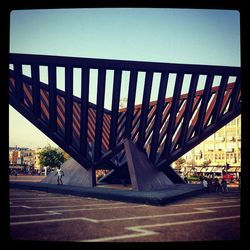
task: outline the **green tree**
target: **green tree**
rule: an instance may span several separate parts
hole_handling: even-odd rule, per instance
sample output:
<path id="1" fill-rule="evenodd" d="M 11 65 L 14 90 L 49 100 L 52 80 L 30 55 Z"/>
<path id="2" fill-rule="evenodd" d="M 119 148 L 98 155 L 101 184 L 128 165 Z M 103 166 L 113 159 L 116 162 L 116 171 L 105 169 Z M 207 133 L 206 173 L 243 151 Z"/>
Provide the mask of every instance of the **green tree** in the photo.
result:
<path id="1" fill-rule="evenodd" d="M 175 162 L 175 167 L 176 165 L 175 169 L 179 171 L 180 171 L 183 165 L 186 161 L 185 159 L 181 157 L 182 158 L 177 159 Z"/>
<path id="2" fill-rule="evenodd" d="M 211 161 L 209 158 L 208 160 L 204 160 L 203 163 L 203 167 L 208 167 L 210 165 Z"/>
<path id="3" fill-rule="evenodd" d="M 202 170 L 203 168 L 207 171 L 209 166 L 211 162 L 211 161 L 209 158 L 208 160 L 204 160 L 203 163 L 203 165 Z"/>
<path id="4" fill-rule="evenodd" d="M 48 167 L 53 168 L 60 166 L 64 161 L 65 160 L 64 155 L 64 154 L 60 149 L 52 148 L 51 146 L 47 146 L 39 153 L 39 157 L 41 165 Z"/>

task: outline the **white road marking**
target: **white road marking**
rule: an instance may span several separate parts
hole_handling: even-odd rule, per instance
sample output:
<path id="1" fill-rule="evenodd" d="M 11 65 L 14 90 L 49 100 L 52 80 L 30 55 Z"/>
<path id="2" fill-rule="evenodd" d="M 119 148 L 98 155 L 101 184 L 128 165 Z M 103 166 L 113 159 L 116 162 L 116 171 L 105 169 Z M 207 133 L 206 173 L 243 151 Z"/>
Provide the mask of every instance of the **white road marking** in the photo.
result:
<path id="1" fill-rule="evenodd" d="M 149 230 L 137 228 L 125 228 L 134 232 L 138 232 L 139 233 L 130 234 L 126 234 L 118 236 L 105 237 L 101 238 L 92 239 L 86 240 L 75 240 L 75 242 L 101 242 L 105 241 L 120 240 L 124 239 L 133 238 L 149 236 L 155 235 L 160 233 Z"/>
<path id="2" fill-rule="evenodd" d="M 225 201 L 223 200 L 221 201 L 207 202 L 203 202 L 189 203 L 175 204 L 171 204 L 167 207 L 178 206 L 186 206 L 191 205 L 189 206 L 196 205 L 200 205 L 213 204 L 217 204 L 217 203 L 221 204 L 222 201 Z M 239 200 L 227 200 L 224 202 L 236 202 Z"/>
<path id="3" fill-rule="evenodd" d="M 153 231 L 145 229 L 148 228 L 163 227 L 171 226 L 188 224 L 206 222 L 235 219 L 241 217 L 238 215 L 234 216 L 222 217 L 213 218 L 201 219 L 192 220 L 188 220 L 175 222 L 162 223 L 156 224 L 152 224 L 137 226 L 132 226 L 124 228 L 135 232 L 140 232 L 138 233 L 130 234 L 126 234 L 117 236 L 107 237 L 98 238 L 86 240 L 79 240 L 76 242 L 98 242 L 109 241 L 125 239 L 138 237 L 142 237 L 154 235 L 158 234 L 160 233 Z"/>
<path id="4" fill-rule="evenodd" d="M 205 209 L 201 211 L 189 212 L 174 213 L 168 214 L 150 215 L 143 216 L 125 217 L 113 218 L 109 219 L 105 219 L 97 220 L 98 223 L 101 222 L 121 221 L 122 220 L 136 220 L 145 219 L 158 218 L 174 216 L 192 215 L 206 213 L 214 212 L 216 211 L 212 210 Z"/>
<path id="5" fill-rule="evenodd" d="M 26 221 L 20 222 L 12 222 L 9 224 L 14 225 L 18 225 L 42 223 L 48 223 L 64 221 L 78 220 L 82 220 L 91 222 L 96 223 L 111 221 L 132 220 L 142 219 L 155 218 L 174 216 L 188 215 L 193 214 L 198 214 L 214 212 L 216 211 L 211 209 L 225 208 L 228 207 L 238 207 L 241 205 L 227 205 L 225 206 L 218 206 L 203 208 L 194 208 L 194 209 L 199 211 L 191 212 L 185 212 L 169 214 L 156 215 L 144 216 L 124 217 L 120 218 L 107 219 L 103 219 L 101 220 L 84 217 L 66 218 L 53 219 L 47 220 Z M 11 216 L 11 218 L 25 217 L 44 216 L 60 214 L 62 214 L 60 212 L 66 211 L 64 210 L 58 210 L 54 211 L 46 211 L 46 214 L 41 214 L 23 215 Z M 119 206 L 117 207 L 111 207 L 114 208 L 137 207 L 139 206 Z M 83 210 L 93 210 L 91 209 L 80 209 Z M 140 207 L 146 205 L 139 205 Z M 102 209 L 103 208 L 98 208 L 98 209 Z M 133 237 L 137 237 L 139 236 L 135 236 Z M 70 210 L 65 210 L 68 211 Z"/>
<path id="6" fill-rule="evenodd" d="M 184 212 L 167 214 L 151 215 L 139 216 L 127 217 L 123 217 L 107 219 L 96 220 L 96 222 L 109 222 L 113 221 L 130 220 L 148 219 L 155 218 L 157 218 L 175 216 L 190 215 L 206 213 L 215 212 L 217 211 L 211 209 L 215 209 L 222 208 L 240 207 L 240 205 L 229 205 L 227 206 L 219 206 L 203 208 L 195 208 L 193 209 L 200 211 L 198 212 Z"/>
<path id="7" fill-rule="evenodd" d="M 240 201 L 240 199 L 238 198 L 229 198 L 221 200 L 225 202 L 230 202 L 231 200 Z"/>
<path id="8" fill-rule="evenodd" d="M 128 206 L 121 207 L 123 206 L 117 207 L 112 207 L 114 204 L 118 204 L 116 203 L 111 203 L 113 204 L 105 203 L 105 205 L 110 205 L 111 207 L 109 208 L 87 208 L 71 209 L 53 210 L 55 213 L 56 211 L 63 212 L 73 211 L 90 210 L 94 210 L 111 209 L 118 208 L 135 207 L 140 207 L 149 206 L 145 204 L 142 205 Z M 169 205 L 168 207 L 176 206 L 197 205 L 205 205 L 210 204 L 208 205 L 215 204 L 221 204 L 221 201 L 217 202 L 202 202 L 191 204 L 188 203 L 184 204 Z M 236 202 L 238 201 L 233 201 L 229 200 L 231 201 L 226 201 L 229 202 Z M 117 203 L 120 204 L 126 204 L 124 203 Z M 102 204 L 100 204 L 95 205 L 98 206 Z M 60 207 L 65 207 L 63 206 L 57 206 Z M 68 207 L 73 207 L 71 206 L 70 206 Z M 40 207 L 38 208 L 43 208 L 41 207 Z M 87 204 L 86 205 L 87 207 Z"/>
<path id="9" fill-rule="evenodd" d="M 124 206 L 118 206 L 116 207 L 111 205 L 113 204 L 108 204 L 110 205 L 110 207 L 106 207 L 90 208 L 85 208 L 73 209 L 69 209 L 55 210 L 45 211 L 48 212 L 66 212 L 77 211 L 94 210 L 103 210 L 112 209 L 112 210 L 114 209 L 129 208 L 144 207 L 148 205 L 142 204 L 144 205 L 136 205 L 132 206 L 134 205 L 126 206 L 128 205 Z"/>
<path id="10" fill-rule="evenodd" d="M 24 208 L 28 208 L 28 209 L 32 208 L 32 207 L 24 205 L 11 205 L 10 208 L 21 208 L 19 207 Z"/>
<path id="11" fill-rule="evenodd" d="M 176 213 L 170 214 L 154 215 L 146 216 L 126 217 L 121 218 L 105 219 L 101 219 L 101 220 L 90 218 L 84 217 L 80 217 L 61 219 L 39 220 L 33 221 L 13 222 L 9 224 L 13 225 L 17 225 L 43 223 L 48 223 L 61 221 L 78 220 L 86 220 L 95 223 L 111 221 L 130 220 L 142 219 L 162 217 L 186 215 L 195 214 L 199 214 L 206 213 L 215 212 L 214 210 L 210 210 L 203 208 L 202 211 L 188 212 Z M 42 216 L 46 215 L 61 214 L 54 211 L 48 211 L 47 210 L 48 214 L 40 214 L 30 215 L 24 216 L 26 215 L 12 216 L 13 217 L 23 217 Z M 119 208 L 121 207 L 116 207 Z"/>
<path id="12" fill-rule="evenodd" d="M 85 217 L 75 217 L 71 218 L 64 218 L 54 219 L 44 220 L 28 221 L 14 222 L 10 222 L 10 225 L 18 225 L 35 224 L 48 223 L 59 222 L 66 221 L 81 220 L 88 221 L 96 223 L 96 220 L 94 219 L 89 218 Z"/>
<path id="13" fill-rule="evenodd" d="M 11 215 L 10 218 L 16 218 L 31 217 L 43 216 L 56 215 L 61 214 L 63 213 L 55 212 L 51 212 L 47 211 L 47 213 L 36 214 L 32 214 L 18 215 Z"/>
<path id="14" fill-rule="evenodd" d="M 78 207 L 98 206 L 102 205 L 101 206 L 115 205 L 114 204 L 116 205 L 121 204 L 127 204 L 123 202 L 117 202 L 115 203 L 111 203 L 113 204 L 107 203 L 99 203 L 91 204 L 75 205 L 65 205 L 49 206 L 42 206 L 36 207 L 32 206 L 34 207 L 28 206 L 21 206 L 20 207 L 24 207 L 32 209 L 37 209 L 58 208 L 62 208 L 66 207 L 64 208 L 71 207 L 69 208 Z M 9 206 L 12 207 L 19 207 L 19 206 Z"/>
<path id="15" fill-rule="evenodd" d="M 64 196 L 60 197 L 56 196 L 52 197 L 54 196 L 50 196 L 48 197 L 48 195 L 46 200 L 46 198 L 28 197 L 30 198 L 21 197 L 15 198 L 11 198 L 12 201 L 23 200 L 33 200 L 46 201 L 48 199 L 50 200 L 51 199 L 69 199 L 72 197 L 66 197 Z"/>
<path id="16" fill-rule="evenodd" d="M 31 198 L 35 196 L 38 197 L 36 196 L 43 197 L 48 197 L 51 195 L 47 194 L 19 194 L 13 193 L 15 194 L 10 194 L 10 198 L 20 198 L 20 196 L 22 196 L 29 195 L 26 197 L 21 197 L 24 198 Z"/>
<path id="17" fill-rule="evenodd" d="M 236 205 L 229 205 L 221 206 L 207 207 L 206 209 L 212 209 L 225 208 L 240 207 L 240 204 Z M 205 208 L 195 208 L 199 210 L 201 210 Z"/>
<path id="18" fill-rule="evenodd" d="M 73 200 L 62 198 L 53 199 L 55 198 L 50 198 L 48 199 L 43 199 L 39 200 L 41 199 L 31 200 L 26 200 L 18 201 L 20 200 L 16 201 L 13 201 L 16 203 L 23 202 L 21 203 L 26 202 L 33 203 L 33 202 L 37 203 L 36 202 L 42 203 L 40 202 L 60 202 L 67 201 L 68 203 L 73 201 L 77 201 L 75 200 Z"/>

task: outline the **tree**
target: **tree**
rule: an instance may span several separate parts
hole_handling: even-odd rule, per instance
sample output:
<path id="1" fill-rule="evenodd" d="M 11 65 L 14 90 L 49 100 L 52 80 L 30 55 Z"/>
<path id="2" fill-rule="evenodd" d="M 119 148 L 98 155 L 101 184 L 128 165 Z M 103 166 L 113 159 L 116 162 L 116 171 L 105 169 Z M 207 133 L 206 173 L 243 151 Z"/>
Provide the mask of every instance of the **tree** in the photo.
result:
<path id="1" fill-rule="evenodd" d="M 186 161 L 185 159 L 181 157 L 182 158 L 177 159 L 175 162 L 175 167 L 176 165 L 175 169 L 179 171 L 181 170 L 182 166 Z"/>
<path id="2" fill-rule="evenodd" d="M 54 148 L 50 147 L 52 146 L 46 146 L 39 154 L 39 158 L 41 165 L 48 167 L 54 168 L 59 166 L 64 162 L 65 158 L 64 159 L 64 154 L 61 150 Z"/>
<path id="3" fill-rule="evenodd" d="M 64 160 L 64 161 L 68 160 L 71 156 L 69 154 L 64 151 L 63 150 Z"/>
<path id="4" fill-rule="evenodd" d="M 207 172 L 209 166 L 211 162 L 211 161 L 209 158 L 208 160 L 204 160 L 203 162 L 203 166 L 202 169 L 205 168 Z"/>
<path id="5" fill-rule="evenodd" d="M 208 160 L 204 160 L 203 163 L 203 167 L 208 167 L 210 165 L 211 161 L 209 158 Z"/>

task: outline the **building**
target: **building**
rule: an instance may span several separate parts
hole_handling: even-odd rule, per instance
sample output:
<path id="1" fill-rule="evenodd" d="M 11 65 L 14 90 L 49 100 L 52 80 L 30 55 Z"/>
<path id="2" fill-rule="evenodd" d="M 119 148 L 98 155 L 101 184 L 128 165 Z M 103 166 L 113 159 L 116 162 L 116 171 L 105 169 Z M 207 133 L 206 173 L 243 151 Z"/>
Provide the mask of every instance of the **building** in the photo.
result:
<path id="1" fill-rule="evenodd" d="M 26 148 L 22 148 L 15 146 L 17 147 L 9 147 L 9 165 L 23 165 L 23 152 L 25 152 L 25 151 L 30 149 Z"/>
<path id="2" fill-rule="evenodd" d="M 26 149 L 28 150 L 22 151 L 22 164 L 29 167 L 34 167 L 34 150 L 30 149 Z"/>
<path id="3" fill-rule="evenodd" d="M 9 165 L 17 165 L 18 151 L 14 150 L 10 150 L 12 151 L 9 151 Z"/>
<path id="4" fill-rule="evenodd" d="M 184 162 L 182 166 L 182 172 L 186 172 L 188 169 L 192 169 L 197 172 L 210 173 L 214 172 L 217 173 L 222 173 L 222 171 L 230 172 L 239 174 L 241 171 L 241 115 L 240 115 L 226 125 L 197 146 L 183 156 Z M 225 168 L 227 164 L 229 164 L 229 168 Z M 173 164 L 174 168 L 177 164 Z"/>
<path id="5" fill-rule="evenodd" d="M 39 154 L 40 153 L 42 149 L 40 148 L 36 148 L 38 149 L 34 150 L 34 169 L 38 171 L 39 172 L 43 171 L 42 170 L 42 167 L 40 163 Z"/>

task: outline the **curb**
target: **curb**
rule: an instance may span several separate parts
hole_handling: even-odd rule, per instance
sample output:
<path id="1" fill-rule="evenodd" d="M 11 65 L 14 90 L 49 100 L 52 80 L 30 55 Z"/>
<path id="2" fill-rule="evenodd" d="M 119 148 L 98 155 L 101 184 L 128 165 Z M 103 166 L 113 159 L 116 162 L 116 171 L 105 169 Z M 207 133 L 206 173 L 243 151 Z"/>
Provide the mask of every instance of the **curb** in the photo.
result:
<path id="1" fill-rule="evenodd" d="M 143 191 L 121 190 L 117 189 L 96 187 L 92 188 L 85 188 L 74 186 L 65 185 L 63 186 L 58 186 L 54 184 L 41 183 L 27 182 L 10 182 L 9 185 L 10 188 L 15 188 L 27 190 L 33 190 L 44 191 L 50 193 L 56 193 L 61 194 L 95 198 L 107 200 L 113 200 L 117 201 L 144 204 L 159 206 L 162 206 L 166 204 L 197 195 L 204 193 L 203 188 L 197 185 L 195 186 L 186 186 L 187 184 L 182 184 L 176 185 L 175 189 L 171 188 L 171 190 L 167 189 L 165 190 L 142 192 Z"/>

